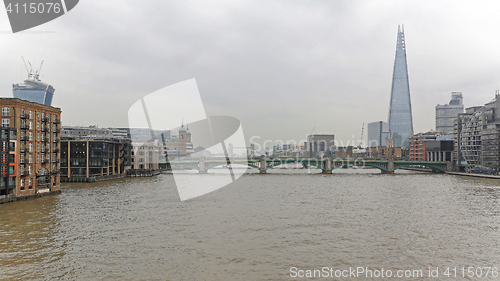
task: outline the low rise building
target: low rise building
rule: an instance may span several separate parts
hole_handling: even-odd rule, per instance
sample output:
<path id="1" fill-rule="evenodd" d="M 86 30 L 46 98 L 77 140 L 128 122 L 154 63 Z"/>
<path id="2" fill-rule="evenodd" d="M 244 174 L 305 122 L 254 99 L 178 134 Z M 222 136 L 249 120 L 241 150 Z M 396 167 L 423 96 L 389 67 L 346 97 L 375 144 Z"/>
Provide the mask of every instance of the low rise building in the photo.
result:
<path id="1" fill-rule="evenodd" d="M 126 170 L 130 168 L 131 162 L 131 139 L 125 130 L 102 128 L 95 126 L 87 127 L 64 127 L 61 143 L 61 180 L 66 181 L 94 181 L 125 176 Z"/>
<path id="2" fill-rule="evenodd" d="M 409 161 L 452 161 L 453 143 L 453 135 L 446 135 L 442 132 L 432 131 L 428 131 L 430 132 L 415 134 L 409 138 Z"/>
<path id="3" fill-rule="evenodd" d="M 160 163 L 166 163 L 167 161 L 163 146 L 158 140 L 151 142 L 132 142 L 132 147 L 131 170 L 141 170 L 143 169 L 156 170 L 160 169 Z"/>
<path id="4" fill-rule="evenodd" d="M 392 157 L 392 158 L 397 159 L 403 159 L 404 157 L 404 150 L 400 147 L 370 147 L 369 150 L 369 154 L 370 158 L 379 159 L 388 159 Z"/>

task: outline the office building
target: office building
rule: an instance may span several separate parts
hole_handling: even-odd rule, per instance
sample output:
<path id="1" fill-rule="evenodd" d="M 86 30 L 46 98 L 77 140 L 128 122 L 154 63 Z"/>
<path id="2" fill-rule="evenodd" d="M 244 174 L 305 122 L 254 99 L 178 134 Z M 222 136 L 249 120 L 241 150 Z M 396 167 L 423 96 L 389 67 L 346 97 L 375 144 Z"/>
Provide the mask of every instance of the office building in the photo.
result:
<path id="1" fill-rule="evenodd" d="M 130 168 L 131 162 L 131 141 L 130 136 L 126 130 L 106 128 L 99 128 L 95 125 L 87 127 L 65 127 L 62 129 L 61 152 L 61 181 L 81 181 L 90 182 L 107 179 L 122 177 L 126 175 L 126 170 Z"/>
<path id="2" fill-rule="evenodd" d="M 485 173 L 500 173 L 500 95 L 497 93 L 494 99 L 490 102 L 480 107 L 475 107 L 467 108 L 465 114 L 459 114 L 457 121 L 457 160 L 456 164 L 458 170 L 464 169 L 466 172 Z M 463 161 L 465 161 L 465 166 L 462 166 Z"/>
<path id="3" fill-rule="evenodd" d="M 440 105 L 435 106 L 436 114 L 435 112 L 436 131 L 442 132 L 446 134 L 452 134 L 453 132 L 454 120 L 456 120 L 459 113 L 463 113 L 464 111 L 463 101 L 463 97 L 461 92 L 452 92 L 452 97 L 448 104 Z"/>
<path id="4" fill-rule="evenodd" d="M 431 131 L 424 133 L 419 133 L 414 135 L 409 138 L 409 161 L 452 161 L 453 144 L 453 140 L 452 136 L 447 135 L 443 135 L 443 132 Z"/>
<path id="5" fill-rule="evenodd" d="M 390 104 L 389 113 L 389 128 L 397 138 L 394 138 L 394 147 L 403 147 L 408 145 L 408 139 L 411 135 L 413 130 L 411 103 L 406 55 L 406 49 L 404 33 L 404 29 L 398 26 L 398 33 L 392 83 Z"/>
<path id="6" fill-rule="evenodd" d="M 367 127 L 368 139 L 367 147 L 374 147 L 385 146 L 385 139 L 389 137 L 389 125 L 387 122 L 381 121 L 376 121 L 378 122 L 374 122 L 368 123 Z"/>
<path id="7" fill-rule="evenodd" d="M 307 135 L 307 141 L 305 145 L 308 157 L 322 157 L 326 155 L 332 155 L 335 149 L 334 135 L 322 134 Z"/>
<path id="8" fill-rule="evenodd" d="M 13 84 L 13 97 L 23 100 L 37 103 L 45 105 L 51 106 L 54 93 L 55 90 L 52 86 L 42 82 L 39 78 L 42 65 L 41 65 L 39 70 L 33 72 L 33 69 L 28 71 L 28 78 L 22 83 Z"/>

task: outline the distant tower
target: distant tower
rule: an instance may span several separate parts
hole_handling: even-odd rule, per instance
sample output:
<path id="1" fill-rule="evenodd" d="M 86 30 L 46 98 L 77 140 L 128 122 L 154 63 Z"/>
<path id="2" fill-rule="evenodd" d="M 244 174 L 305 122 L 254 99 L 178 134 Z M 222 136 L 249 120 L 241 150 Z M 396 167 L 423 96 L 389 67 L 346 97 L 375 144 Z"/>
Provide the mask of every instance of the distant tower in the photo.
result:
<path id="1" fill-rule="evenodd" d="M 19 99 L 37 103 L 51 106 L 54 93 L 55 89 L 51 85 L 41 82 L 40 78 L 40 74 L 43 64 L 43 60 L 39 69 L 34 71 L 29 61 L 30 68 L 29 70 L 25 62 L 25 67 L 28 73 L 28 79 L 24 80 L 24 83 L 13 84 L 13 94 L 14 98 L 19 98 Z M 23 60 L 24 63 L 24 57 Z"/>
<path id="2" fill-rule="evenodd" d="M 190 143 L 191 141 L 191 134 L 188 128 L 184 128 L 184 125 L 182 124 L 180 129 L 179 130 L 179 143 Z"/>
<path id="3" fill-rule="evenodd" d="M 407 66 L 406 53 L 404 34 L 404 27 L 398 26 L 398 32 L 396 52 L 393 74 L 389 115 L 389 129 L 394 133 L 394 146 L 401 147 L 408 145 L 408 138 L 412 135 L 413 127 L 411 105 L 408 74 Z"/>

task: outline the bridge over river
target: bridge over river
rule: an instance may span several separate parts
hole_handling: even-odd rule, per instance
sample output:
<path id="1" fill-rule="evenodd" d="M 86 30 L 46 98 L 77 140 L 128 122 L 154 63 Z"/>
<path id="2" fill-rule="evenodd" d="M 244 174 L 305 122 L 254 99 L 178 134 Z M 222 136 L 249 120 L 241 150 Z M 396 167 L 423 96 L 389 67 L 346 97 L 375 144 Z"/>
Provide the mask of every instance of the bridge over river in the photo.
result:
<path id="1" fill-rule="evenodd" d="M 356 158 L 358 159 L 324 158 L 268 158 L 264 157 L 256 158 L 201 158 L 196 158 L 198 159 L 175 161 L 168 162 L 172 168 L 188 168 L 196 170 L 200 173 L 204 173 L 213 168 L 221 166 L 236 165 L 249 166 L 247 167 L 258 169 L 261 174 L 265 174 L 268 170 L 281 165 L 297 163 L 307 166 L 313 166 L 321 169 L 323 173 L 331 174 L 333 170 L 338 168 L 359 167 L 371 167 L 380 169 L 384 173 L 394 173 L 395 170 L 410 167 L 426 167 L 435 172 L 441 173 L 451 170 L 451 162 L 423 161 L 409 161 L 389 159 L 381 160 Z M 164 167 L 169 164 L 159 165 Z"/>

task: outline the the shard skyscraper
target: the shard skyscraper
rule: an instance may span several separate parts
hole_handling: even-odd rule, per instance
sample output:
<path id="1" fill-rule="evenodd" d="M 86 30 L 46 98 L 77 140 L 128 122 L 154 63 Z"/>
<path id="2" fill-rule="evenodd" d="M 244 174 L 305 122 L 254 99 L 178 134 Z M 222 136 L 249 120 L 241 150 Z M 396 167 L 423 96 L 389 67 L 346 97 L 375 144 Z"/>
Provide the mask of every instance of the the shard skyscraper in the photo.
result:
<path id="1" fill-rule="evenodd" d="M 413 131 L 412 113 L 407 65 L 406 54 L 406 49 L 404 35 L 404 28 L 398 25 L 398 31 L 396 51 L 393 74 L 389 115 L 389 128 L 394 135 L 394 147 L 403 147 L 408 145 L 408 139 L 411 135 Z"/>

